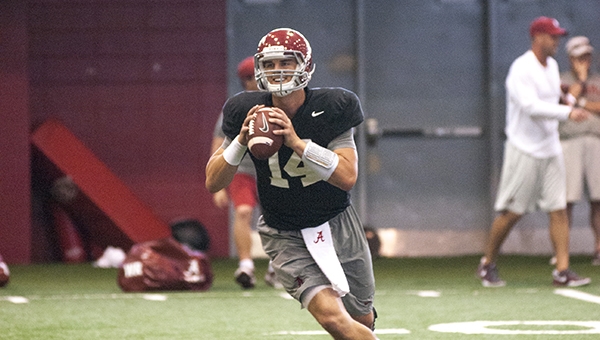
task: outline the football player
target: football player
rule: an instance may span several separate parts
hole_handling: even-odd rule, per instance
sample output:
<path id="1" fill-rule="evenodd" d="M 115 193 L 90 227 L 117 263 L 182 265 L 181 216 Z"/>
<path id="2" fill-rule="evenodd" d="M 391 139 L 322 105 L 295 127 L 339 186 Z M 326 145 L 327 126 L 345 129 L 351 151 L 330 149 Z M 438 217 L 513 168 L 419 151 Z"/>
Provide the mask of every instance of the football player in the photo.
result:
<path id="1" fill-rule="evenodd" d="M 223 107 L 223 130 L 226 136 L 224 143 L 211 157 L 206 168 L 206 186 L 209 191 L 215 192 L 227 186 L 233 177 L 242 158 L 251 156 L 256 170 L 259 199 L 263 210 L 257 226 L 265 252 L 269 255 L 278 278 L 288 293 L 300 302 L 334 339 L 377 339 L 373 333 L 375 317 L 373 302 L 375 288 L 371 257 L 362 225 L 350 201 L 349 192 L 356 182 L 358 158 L 353 133 L 354 128 L 364 120 L 359 98 L 352 92 L 342 88 L 306 88 L 315 69 L 310 44 L 300 32 L 287 28 L 279 28 L 270 32 L 260 40 L 254 59 L 255 76 L 260 92 L 241 92 L 230 98 Z M 268 160 L 255 159 L 247 150 L 249 124 L 258 108 L 273 107 L 269 122 L 280 127 L 276 132 L 284 137 L 284 145 Z"/>

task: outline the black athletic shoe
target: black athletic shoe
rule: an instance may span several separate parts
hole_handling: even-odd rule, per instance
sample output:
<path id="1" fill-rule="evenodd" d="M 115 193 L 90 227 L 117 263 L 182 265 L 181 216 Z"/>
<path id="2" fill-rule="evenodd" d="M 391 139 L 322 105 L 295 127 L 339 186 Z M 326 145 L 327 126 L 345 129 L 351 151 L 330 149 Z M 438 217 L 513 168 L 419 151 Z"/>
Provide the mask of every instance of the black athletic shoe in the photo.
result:
<path id="1" fill-rule="evenodd" d="M 552 274 L 553 278 L 553 285 L 558 286 L 577 287 L 587 285 L 591 282 L 591 278 L 583 278 L 579 277 L 576 273 L 569 269 L 564 270 L 559 272 L 555 269 Z"/>
<path id="2" fill-rule="evenodd" d="M 502 287 L 506 285 L 506 282 L 500 279 L 495 263 L 484 264 L 483 262 L 478 265 L 476 274 L 480 278 L 481 282 L 484 287 Z"/>
<path id="3" fill-rule="evenodd" d="M 256 279 L 253 271 L 243 268 L 238 268 L 234 274 L 235 278 L 235 281 L 244 289 L 250 289 L 255 287 Z"/>

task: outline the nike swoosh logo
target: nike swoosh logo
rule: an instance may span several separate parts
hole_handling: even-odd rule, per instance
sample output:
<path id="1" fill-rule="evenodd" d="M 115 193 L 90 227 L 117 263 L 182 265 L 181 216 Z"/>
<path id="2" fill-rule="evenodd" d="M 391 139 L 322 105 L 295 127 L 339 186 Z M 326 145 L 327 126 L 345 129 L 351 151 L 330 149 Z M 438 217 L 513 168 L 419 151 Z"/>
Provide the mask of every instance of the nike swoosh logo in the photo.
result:
<path id="1" fill-rule="evenodd" d="M 321 111 L 317 112 L 313 111 L 311 115 L 312 117 L 316 117 L 324 113 L 324 111 Z"/>
<path id="2" fill-rule="evenodd" d="M 267 133 L 269 130 L 269 126 L 264 112 L 262 115 L 262 127 L 258 129 L 262 132 L 265 133 Z"/>

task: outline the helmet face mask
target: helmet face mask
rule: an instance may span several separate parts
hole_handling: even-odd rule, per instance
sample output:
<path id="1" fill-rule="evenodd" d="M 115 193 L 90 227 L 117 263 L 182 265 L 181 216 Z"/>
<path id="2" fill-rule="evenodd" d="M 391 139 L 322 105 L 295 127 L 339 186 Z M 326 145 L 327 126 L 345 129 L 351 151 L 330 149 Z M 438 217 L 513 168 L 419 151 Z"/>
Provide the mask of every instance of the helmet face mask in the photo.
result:
<path id="1" fill-rule="evenodd" d="M 290 29 L 283 28 L 271 31 L 260 40 L 255 59 L 255 76 L 259 90 L 271 92 L 273 95 L 281 97 L 285 96 L 296 90 L 306 87 L 311 78 L 314 68 L 312 61 L 312 54 L 310 45 L 306 39 L 297 31 Z M 291 59 L 295 61 L 296 65 L 295 69 L 278 68 L 266 67 L 264 63 L 273 60 L 282 60 L 284 59 Z"/>

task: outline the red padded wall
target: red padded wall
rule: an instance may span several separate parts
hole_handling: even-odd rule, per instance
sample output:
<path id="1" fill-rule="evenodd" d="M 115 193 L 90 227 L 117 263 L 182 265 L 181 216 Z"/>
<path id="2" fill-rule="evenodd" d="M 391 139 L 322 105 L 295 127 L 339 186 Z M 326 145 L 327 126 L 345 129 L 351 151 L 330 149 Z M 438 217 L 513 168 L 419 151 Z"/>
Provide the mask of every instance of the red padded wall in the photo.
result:
<path id="1" fill-rule="evenodd" d="M 29 116 L 27 99 L 28 95 L 27 54 L 26 3 L 17 0 L 0 1 L 0 183 L 0 252 L 7 263 L 29 263 L 31 259 L 30 195 L 29 158 Z"/>
<path id="2" fill-rule="evenodd" d="M 31 0 L 28 7 L 30 94 L 31 119 L 35 128 L 49 118 L 58 118 L 119 178 L 166 223 L 179 218 L 196 218 L 207 227 L 211 238 L 210 256 L 229 256 L 227 212 L 213 207 L 211 195 L 204 188 L 204 167 L 208 159 L 213 127 L 226 95 L 226 2 L 206 0 L 158 0 L 148 1 L 126 0 L 115 1 L 99 0 Z"/>

